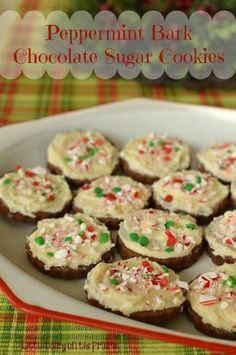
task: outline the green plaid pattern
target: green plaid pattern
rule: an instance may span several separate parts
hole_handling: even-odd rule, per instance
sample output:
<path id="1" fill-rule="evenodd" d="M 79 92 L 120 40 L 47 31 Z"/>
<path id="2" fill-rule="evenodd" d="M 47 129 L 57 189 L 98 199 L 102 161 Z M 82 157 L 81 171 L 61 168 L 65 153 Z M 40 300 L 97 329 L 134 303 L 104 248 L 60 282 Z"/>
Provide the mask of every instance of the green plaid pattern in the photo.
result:
<path id="1" fill-rule="evenodd" d="M 211 105 L 232 108 L 236 108 L 236 91 L 229 91 L 210 89 L 192 90 L 176 87 L 164 87 L 159 84 L 149 84 L 136 80 L 128 81 L 118 78 L 106 81 L 101 80 L 93 76 L 89 79 L 80 81 L 69 75 L 64 80 L 54 80 L 46 75 L 39 80 L 29 80 L 22 75 L 15 80 L 7 80 L 0 77 L 0 126 L 34 119 L 62 112 L 89 107 L 101 104 L 137 97 L 143 97 L 187 103 Z M 154 354 L 166 355 L 170 354 L 187 355 L 213 354 L 212 352 L 164 342 L 136 336 L 120 334 L 110 331 L 64 322 L 50 320 L 36 316 L 28 315 L 13 308 L 2 294 L 0 294 L 0 354 L 57 354 L 61 353 L 90 354 L 119 355 L 117 354 L 142 355 Z M 64 5 L 68 6 L 68 1 L 56 0 L 23 0 L 18 11 L 22 14 L 29 10 L 41 10 L 45 15 L 54 9 L 63 9 Z"/>

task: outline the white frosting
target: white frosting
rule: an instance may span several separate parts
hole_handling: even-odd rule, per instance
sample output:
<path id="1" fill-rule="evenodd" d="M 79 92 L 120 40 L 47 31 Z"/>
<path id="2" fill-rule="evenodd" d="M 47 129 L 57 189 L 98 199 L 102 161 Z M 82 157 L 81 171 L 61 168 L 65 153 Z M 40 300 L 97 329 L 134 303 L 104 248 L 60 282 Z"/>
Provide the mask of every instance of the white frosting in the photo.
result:
<path id="1" fill-rule="evenodd" d="M 88 299 L 95 299 L 106 308 L 110 308 L 113 311 L 121 311 L 124 315 L 129 316 L 136 312 L 161 310 L 169 308 L 181 306 L 185 300 L 184 290 L 188 288 L 188 284 L 180 280 L 178 276 L 171 270 L 154 262 L 151 262 L 146 259 L 140 258 L 133 258 L 125 260 L 119 261 L 112 264 L 100 263 L 88 273 L 84 288 L 87 292 Z"/>
<path id="2" fill-rule="evenodd" d="M 163 177 L 171 172 L 188 168 L 190 164 L 190 151 L 189 147 L 178 140 L 171 139 L 159 134 L 149 134 L 131 139 L 123 149 L 120 155 L 128 164 L 130 169 L 136 172 L 153 177 Z"/>
<path id="3" fill-rule="evenodd" d="M 144 208 L 151 194 L 149 189 L 140 183 L 137 182 L 128 177 L 122 176 L 105 176 L 107 177 L 102 177 L 94 181 L 90 184 L 87 184 L 80 188 L 74 200 L 74 207 L 80 209 L 85 213 L 100 218 L 106 218 L 108 217 L 122 219 L 129 213 L 135 210 Z"/>
<path id="4" fill-rule="evenodd" d="M 102 176 L 111 174 L 118 163 L 118 151 L 108 140 L 99 133 L 91 131 L 85 131 L 76 130 L 72 131 L 57 134 L 51 143 L 48 148 L 48 162 L 61 169 L 63 174 L 68 178 L 82 180 L 87 179 L 91 180 Z"/>
<path id="5" fill-rule="evenodd" d="M 153 192 L 155 200 L 159 204 L 165 209 L 172 211 L 184 211 L 192 215 L 197 216 L 201 215 L 204 216 L 210 216 L 217 209 L 219 205 L 229 194 L 229 188 L 221 183 L 209 174 L 198 172 L 200 171 L 188 170 L 190 171 L 175 172 L 158 181 L 153 184 Z"/>
<path id="6" fill-rule="evenodd" d="M 221 180 L 227 182 L 231 182 L 236 179 L 236 143 L 219 143 L 213 145 L 208 148 L 197 154 L 197 158 L 201 164 L 203 164 L 204 168 L 209 172 Z"/>
<path id="7" fill-rule="evenodd" d="M 217 256 L 218 255 L 223 256 L 229 256 L 234 258 L 236 263 L 236 210 L 232 211 L 228 211 L 222 216 L 215 218 L 205 230 L 205 237 L 208 242 L 209 246 L 213 249 L 213 254 Z"/>
<path id="8" fill-rule="evenodd" d="M 145 256 L 163 259 L 170 258 L 183 257 L 191 253 L 193 249 L 202 242 L 202 228 L 197 226 L 196 221 L 193 217 L 187 215 L 183 216 L 174 213 L 170 213 L 159 210 L 150 209 L 137 211 L 126 217 L 124 221 L 120 224 L 119 235 L 122 241 L 128 249 Z M 145 236 L 144 243 L 142 241 Z M 142 244 L 148 244 L 143 246 Z"/>
<path id="9" fill-rule="evenodd" d="M 22 169 L 22 168 L 6 174 L 0 179 L 0 198 L 13 214 L 14 213 L 18 212 L 26 216 L 35 217 L 35 214 L 39 212 L 46 212 L 55 213 L 60 212 L 67 203 L 72 199 L 72 195 L 68 185 L 63 176 L 58 176 L 48 173 L 43 167 L 35 167 L 37 168 Z"/>
<path id="10" fill-rule="evenodd" d="M 225 264 L 210 272 L 205 273 L 193 281 L 190 286 L 187 296 L 192 308 L 202 319 L 205 324 L 210 324 L 216 328 L 223 329 L 230 332 L 236 332 L 236 264 Z"/>
<path id="11" fill-rule="evenodd" d="M 102 255 L 110 250 L 114 245 L 111 240 L 110 233 L 106 227 L 98 221 L 93 218 L 80 213 L 73 215 L 67 215 L 63 218 L 53 219 L 46 219 L 39 222 L 36 229 L 31 235 L 26 238 L 30 249 L 34 257 L 37 258 L 45 264 L 45 269 L 48 270 L 52 267 L 68 267 L 74 269 L 78 268 L 78 266 L 86 266 L 98 263 L 101 259 Z"/>

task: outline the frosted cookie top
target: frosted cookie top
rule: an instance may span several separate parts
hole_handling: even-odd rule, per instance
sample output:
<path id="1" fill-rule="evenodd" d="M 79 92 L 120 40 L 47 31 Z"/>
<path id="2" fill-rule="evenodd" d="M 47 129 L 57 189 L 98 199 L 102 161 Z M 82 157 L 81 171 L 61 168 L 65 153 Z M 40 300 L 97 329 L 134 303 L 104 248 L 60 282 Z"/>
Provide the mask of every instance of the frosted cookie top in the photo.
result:
<path id="1" fill-rule="evenodd" d="M 231 182 L 236 179 L 236 143 L 220 143 L 212 145 L 208 148 L 197 154 L 197 158 L 199 162 L 203 165 L 206 170 L 221 180 L 227 182 Z"/>
<path id="2" fill-rule="evenodd" d="M 236 210 L 232 211 L 228 211 L 223 215 L 214 219 L 206 229 L 205 234 L 206 239 L 214 255 L 226 256 L 230 256 L 236 260 Z"/>
<path id="3" fill-rule="evenodd" d="M 34 217 L 39 212 L 44 212 L 55 213 L 60 212 L 63 208 L 72 198 L 71 192 L 67 183 L 65 180 L 64 176 L 58 176 L 48 173 L 44 168 L 40 167 L 25 169 L 18 167 L 16 170 L 5 174 L 0 180 L 0 198 L 12 213 L 21 213 L 22 215 Z"/>
<path id="4" fill-rule="evenodd" d="M 151 195 L 151 193 L 148 188 L 128 177 L 122 176 L 106 176 L 93 181 L 91 184 L 86 184 L 80 188 L 74 200 L 74 208 L 83 210 L 83 212 L 96 217 L 103 218 L 109 218 L 124 219 L 127 214 L 135 210 L 144 208 L 148 201 Z"/>
<path id="5" fill-rule="evenodd" d="M 190 151 L 189 147 L 180 141 L 168 138 L 164 135 L 158 134 L 149 134 L 131 139 L 123 149 L 120 155 L 128 164 L 130 169 L 135 172 L 157 178 L 165 176 L 171 172 L 188 168 L 190 164 Z"/>
<path id="6" fill-rule="evenodd" d="M 174 258 L 182 257 L 191 253 L 192 249 L 202 242 L 202 228 L 197 226 L 196 221 L 193 217 L 186 215 L 184 216 L 153 209 L 147 209 L 134 212 L 130 215 L 126 217 L 124 221 L 120 224 L 119 235 L 126 247 L 142 255 L 151 257 L 164 259 L 173 257 Z"/>
<path id="7" fill-rule="evenodd" d="M 229 194 L 229 188 L 221 183 L 215 178 L 209 174 L 198 172 L 200 171 L 188 170 L 190 171 L 175 172 L 158 181 L 153 184 L 153 192 L 155 200 L 159 205 L 165 209 L 172 211 L 184 211 L 195 216 L 209 216 L 214 213 L 215 209 L 217 209 L 219 205 Z"/>
<path id="8" fill-rule="evenodd" d="M 27 237 L 27 241 L 34 258 L 37 258 L 45 264 L 45 269 L 48 270 L 52 267 L 69 267 L 75 270 L 79 266 L 88 266 L 96 263 L 100 261 L 103 254 L 110 250 L 114 245 L 111 241 L 110 234 L 106 226 L 102 224 L 98 221 L 91 217 L 79 213 L 75 215 L 67 215 L 63 218 L 55 219 L 46 219 L 39 222 L 36 229 L 31 235 Z"/>
<path id="9" fill-rule="evenodd" d="M 185 301 L 185 290 L 189 288 L 187 282 L 181 281 L 178 275 L 166 267 L 142 258 L 131 258 L 126 260 L 122 260 L 111 264 L 99 263 L 94 269 L 89 272 L 85 285 L 88 299 L 93 299 L 98 300 L 101 305 L 114 311 L 119 311 L 128 316 L 136 312 L 161 310 L 169 308 L 181 306 Z"/>
<path id="10" fill-rule="evenodd" d="M 190 284 L 190 288 L 187 296 L 193 310 L 202 317 L 202 321 L 206 324 L 211 324 L 212 326 L 232 332 L 236 332 L 236 264 L 225 264 L 212 271 L 204 273 L 198 277 Z"/>
<path id="11" fill-rule="evenodd" d="M 65 132 L 57 134 L 51 143 L 48 148 L 48 162 L 54 166 L 60 168 L 62 172 L 66 177 L 77 180 L 91 180 L 102 176 L 111 174 L 118 163 L 118 150 L 103 136 L 99 132 L 75 130 L 73 131 Z"/>

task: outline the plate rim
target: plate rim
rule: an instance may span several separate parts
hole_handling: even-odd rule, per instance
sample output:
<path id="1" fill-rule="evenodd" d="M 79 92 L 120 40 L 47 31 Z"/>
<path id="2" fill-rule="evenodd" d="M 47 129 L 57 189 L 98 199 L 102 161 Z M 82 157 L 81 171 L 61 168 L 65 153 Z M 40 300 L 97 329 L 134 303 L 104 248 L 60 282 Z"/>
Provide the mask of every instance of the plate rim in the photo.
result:
<path id="1" fill-rule="evenodd" d="M 117 331 L 125 334 L 129 334 L 137 336 L 147 337 L 156 340 L 160 340 L 166 342 L 201 348 L 211 350 L 228 352 L 228 354 L 235 354 L 236 347 L 229 345 L 216 343 L 214 342 L 188 338 L 183 336 L 158 332 L 141 328 L 130 326 L 123 324 L 118 324 L 106 321 L 94 319 L 90 318 L 52 310 L 42 307 L 27 303 L 22 300 L 13 292 L 5 281 L 0 277 L 0 289 L 7 298 L 11 305 L 16 308 L 20 310 L 29 314 L 36 315 L 40 317 L 45 317 L 51 319 L 75 323 L 107 330 Z"/>
<path id="2" fill-rule="evenodd" d="M 0 288 L 12 305 L 25 312 L 53 319 L 72 322 L 100 328 L 104 329 L 118 331 L 127 334 L 131 334 L 139 336 L 145 336 L 149 338 L 181 344 L 188 346 L 198 347 L 218 351 L 227 351 L 233 354 L 235 354 L 236 345 L 226 344 L 221 344 L 218 342 L 214 342 L 214 338 L 202 339 L 190 338 L 183 335 L 175 334 L 167 334 L 167 333 L 123 324 L 113 323 L 109 321 L 95 319 L 87 317 L 60 312 L 24 302 L 24 300 L 18 297 L 8 285 L 6 277 L 2 278 L 0 274 Z M 179 109 L 183 108 L 188 109 L 193 109 L 194 107 L 199 110 L 209 111 L 213 113 L 217 112 L 222 114 L 222 112 L 228 113 L 227 119 L 231 120 L 236 111 L 232 109 L 218 108 L 210 106 L 199 105 L 179 103 L 168 101 L 152 99 L 140 97 L 141 98 L 136 98 L 109 103 L 83 109 L 60 113 L 55 115 L 51 115 L 38 120 L 20 122 L 23 131 L 28 137 L 28 132 L 27 128 L 41 126 L 45 123 L 50 123 L 52 117 L 57 120 L 66 115 L 73 119 L 76 114 L 80 115 L 92 113 L 104 110 L 109 112 L 111 109 L 121 105 L 125 107 L 130 104 L 134 105 L 138 103 L 146 105 L 151 103 L 155 105 L 159 104 L 163 107 L 167 107 L 173 110 L 175 107 Z M 0 134 L 12 134 L 18 128 L 19 123 L 13 124 L 2 127 Z M 4 257 L 0 253 L 0 258 Z M 23 139 L 19 139 L 18 142 L 22 140 Z"/>

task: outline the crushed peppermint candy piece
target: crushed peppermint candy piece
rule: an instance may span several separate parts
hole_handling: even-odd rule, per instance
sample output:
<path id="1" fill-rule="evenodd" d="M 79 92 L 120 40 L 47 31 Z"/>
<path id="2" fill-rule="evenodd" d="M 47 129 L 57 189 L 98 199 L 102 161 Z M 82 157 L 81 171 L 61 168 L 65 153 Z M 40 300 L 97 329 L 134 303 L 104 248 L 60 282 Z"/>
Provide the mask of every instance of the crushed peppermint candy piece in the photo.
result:
<path id="1" fill-rule="evenodd" d="M 54 253 L 55 258 L 58 259 L 63 259 L 67 257 L 68 253 L 69 252 L 65 249 L 60 249 L 62 250 L 59 250 Z"/>
<path id="2" fill-rule="evenodd" d="M 199 299 L 199 303 L 206 306 L 214 305 L 215 304 L 219 302 L 217 301 L 219 301 L 217 297 L 209 295 L 200 295 Z"/>

